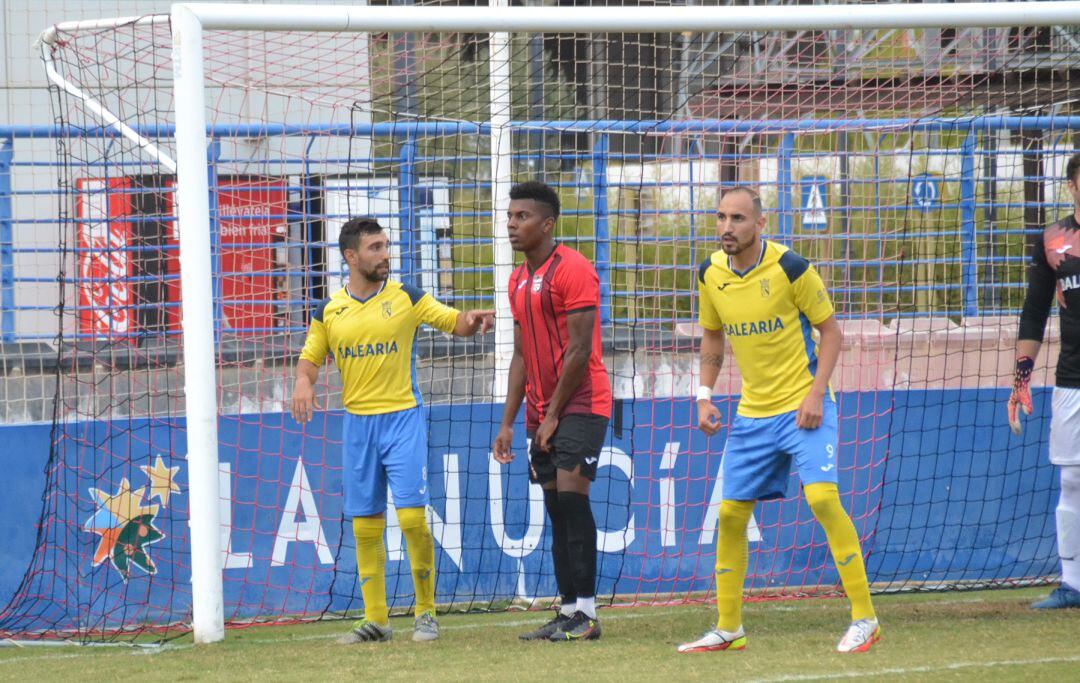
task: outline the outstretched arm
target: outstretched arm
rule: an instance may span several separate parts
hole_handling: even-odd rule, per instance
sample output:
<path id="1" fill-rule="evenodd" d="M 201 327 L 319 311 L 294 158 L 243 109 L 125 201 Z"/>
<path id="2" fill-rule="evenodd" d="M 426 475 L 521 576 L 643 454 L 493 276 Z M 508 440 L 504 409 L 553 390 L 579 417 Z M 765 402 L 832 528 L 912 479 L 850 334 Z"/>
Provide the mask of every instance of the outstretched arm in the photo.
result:
<path id="1" fill-rule="evenodd" d="M 454 336 L 469 337 L 479 333 L 484 333 L 493 327 L 495 314 L 494 310 L 468 310 L 458 314 L 453 331 Z"/>

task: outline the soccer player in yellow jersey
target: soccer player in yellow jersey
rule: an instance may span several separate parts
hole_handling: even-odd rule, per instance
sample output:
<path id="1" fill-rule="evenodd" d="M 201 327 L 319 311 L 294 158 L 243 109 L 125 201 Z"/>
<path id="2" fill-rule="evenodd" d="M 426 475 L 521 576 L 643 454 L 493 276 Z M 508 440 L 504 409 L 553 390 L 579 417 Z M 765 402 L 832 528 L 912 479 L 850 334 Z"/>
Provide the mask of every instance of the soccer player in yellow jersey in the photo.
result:
<path id="1" fill-rule="evenodd" d="M 831 553 L 852 606 L 852 622 L 836 648 L 841 652 L 867 651 L 880 637 L 857 533 L 839 498 L 837 487 L 838 410 L 828 383 L 841 351 L 842 335 L 822 280 L 808 261 L 787 248 L 761 237 L 765 222 L 759 196 L 750 188 L 736 187 L 723 194 L 716 214 L 722 249 L 702 262 L 698 275 L 700 326 L 704 329 L 700 352 L 701 382 L 697 397 L 699 428 L 709 436 L 718 432 L 720 413 L 710 398 L 724 358 L 724 337 L 729 338 L 742 379 L 742 395 L 726 443 L 723 459 L 723 495 L 719 513 L 716 567 L 717 625 L 696 641 L 678 646 L 679 653 L 745 649 L 746 639 L 741 617 L 742 593 L 748 561 L 747 525 L 756 501 L 784 497 L 793 457 L 811 510 L 825 530 Z M 820 343 L 814 344 L 813 329 L 819 332 Z"/>
<path id="2" fill-rule="evenodd" d="M 435 577 L 434 544 L 424 513 L 429 500 L 427 481 L 427 425 L 414 370 L 414 336 L 421 322 L 457 336 L 470 336 L 491 328 L 494 311 L 459 311 L 444 305 L 417 288 L 389 280 L 389 241 L 381 226 L 373 219 L 355 218 L 347 221 L 340 231 L 339 246 L 349 268 L 348 284 L 316 307 L 298 364 L 292 403 L 292 416 L 303 425 L 318 407 L 313 390 L 327 354 L 332 354 L 343 381 L 343 468 L 344 514 L 353 519 L 359 579 L 366 615 L 340 642 L 347 643 L 388 641 L 392 637 L 385 591 L 385 548 L 383 540 L 388 484 L 395 502 L 400 528 L 405 538 L 416 595 L 413 641 L 429 641 L 439 638 L 435 612 Z"/>

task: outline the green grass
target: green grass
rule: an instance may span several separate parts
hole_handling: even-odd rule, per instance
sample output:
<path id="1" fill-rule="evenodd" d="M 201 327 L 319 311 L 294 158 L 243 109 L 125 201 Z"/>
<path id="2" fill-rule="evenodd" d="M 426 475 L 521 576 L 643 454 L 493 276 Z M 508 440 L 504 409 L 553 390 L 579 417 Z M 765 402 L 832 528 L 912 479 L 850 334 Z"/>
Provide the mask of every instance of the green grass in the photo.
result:
<path id="1" fill-rule="evenodd" d="M 699 635 L 715 616 L 711 605 L 601 610 L 604 638 L 596 643 L 555 644 L 518 642 L 516 634 L 544 620 L 546 614 L 517 612 L 442 616 L 442 640 L 424 645 L 410 641 L 411 619 L 394 619 L 395 640 L 387 644 L 340 646 L 333 641 L 348 625 L 339 621 L 284 627 L 261 627 L 230 631 L 224 644 L 195 647 L 187 637 L 157 649 L 101 648 L 0 649 L 0 680 L 83 680 L 148 679 L 173 681 L 196 680 L 400 680 L 523 681 L 586 680 L 592 681 L 697 680 L 783 681 L 886 676 L 893 680 L 1076 680 L 1080 673 L 1076 634 L 1080 629 L 1080 610 L 1038 614 L 1027 607 L 1031 600 L 1048 592 L 1046 588 L 976 592 L 878 596 L 876 600 L 883 627 L 883 641 L 869 654 L 841 656 L 832 651 L 848 621 L 847 602 L 839 599 L 758 602 L 747 605 L 744 616 L 750 642 L 745 652 L 676 655 L 676 643 Z"/>

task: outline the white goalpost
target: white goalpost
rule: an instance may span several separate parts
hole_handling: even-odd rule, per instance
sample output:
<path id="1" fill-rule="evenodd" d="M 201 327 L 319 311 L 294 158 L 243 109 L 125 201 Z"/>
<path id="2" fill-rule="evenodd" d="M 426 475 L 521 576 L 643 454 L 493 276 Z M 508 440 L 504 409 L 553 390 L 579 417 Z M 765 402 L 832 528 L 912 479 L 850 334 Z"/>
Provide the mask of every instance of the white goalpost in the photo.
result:
<path id="1" fill-rule="evenodd" d="M 497 319 L 491 388 L 495 404 L 505 395 L 514 334 L 505 287 L 515 259 L 501 225 L 504 221 L 514 169 L 510 44 L 512 34 L 529 33 L 703 32 L 904 29 L 943 27 L 1024 27 L 1080 24 L 1080 2 L 1041 2 L 905 5 L 890 4 L 854 5 L 699 7 L 509 7 L 507 0 L 493 0 L 490 7 L 357 7 L 175 3 L 169 16 L 173 43 L 172 65 L 175 111 L 175 204 L 177 209 L 182 297 L 184 390 L 189 488 L 193 631 L 197 643 L 213 643 L 225 636 L 220 501 L 228 492 L 220 491 L 218 376 L 216 356 L 210 186 L 207 170 L 209 145 L 204 57 L 204 33 L 213 31 L 252 32 L 298 31 L 348 33 L 397 32 L 457 32 L 490 34 L 487 134 L 490 142 L 491 209 L 494 297 Z M 47 76 L 91 113 L 103 127 L 112 128 L 171 171 L 172 160 L 150 140 L 52 69 Z M 58 33 L 127 25 L 143 20 L 124 18 L 61 24 L 43 33 L 42 40 L 48 46 Z"/>

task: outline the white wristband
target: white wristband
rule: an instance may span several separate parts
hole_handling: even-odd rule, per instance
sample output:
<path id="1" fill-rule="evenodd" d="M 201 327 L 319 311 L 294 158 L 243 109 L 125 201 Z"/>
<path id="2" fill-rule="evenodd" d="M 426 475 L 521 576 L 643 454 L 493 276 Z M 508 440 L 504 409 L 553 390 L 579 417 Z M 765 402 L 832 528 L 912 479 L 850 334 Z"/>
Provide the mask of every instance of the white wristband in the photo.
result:
<path id="1" fill-rule="evenodd" d="M 711 388 L 706 386 L 698 386 L 696 397 L 697 401 L 711 401 L 713 392 Z"/>

